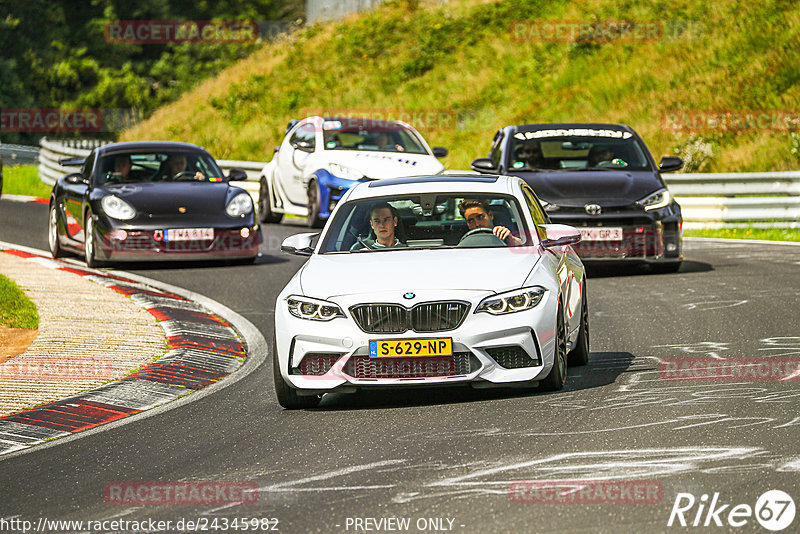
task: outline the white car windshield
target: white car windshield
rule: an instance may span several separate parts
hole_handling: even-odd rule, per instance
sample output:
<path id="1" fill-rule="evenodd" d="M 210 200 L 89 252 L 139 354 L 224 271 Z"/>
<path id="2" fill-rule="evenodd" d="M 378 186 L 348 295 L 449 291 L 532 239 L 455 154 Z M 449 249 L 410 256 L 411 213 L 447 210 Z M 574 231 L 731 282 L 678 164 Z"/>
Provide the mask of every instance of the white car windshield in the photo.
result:
<path id="1" fill-rule="evenodd" d="M 349 150 L 395 152 L 414 154 L 429 154 L 426 150 L 414 132 L 400 124 L 390 121 L 367 119 L 352 119 L 342 118 L 323 121 L 324 150 Z"/>
<path id="2" fill-rule="evenodd" d="M 415 248 L 484 248 L 491 247 L 524 246 L 532 244 L 532 239 L 519 204 L 514 197 L 506 195 L 482 195 L 452 193 L 394 197 L 387 197 L 350 201 L 340 206 L 321 246 L 321 253 L 352 253 L 411 250 Z"/>

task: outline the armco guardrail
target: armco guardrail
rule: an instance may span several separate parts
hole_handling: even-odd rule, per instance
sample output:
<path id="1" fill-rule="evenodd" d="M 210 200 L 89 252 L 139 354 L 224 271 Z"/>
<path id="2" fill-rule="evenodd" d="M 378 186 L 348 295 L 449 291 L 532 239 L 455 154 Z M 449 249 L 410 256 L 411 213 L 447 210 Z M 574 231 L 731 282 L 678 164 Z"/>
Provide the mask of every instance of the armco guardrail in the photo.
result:
<path id="1" fill-rule="evenodd" d="M 664 175 L 670 190 L 681 205 L 686 227 L 713 227 L 749 225 L 775 227 L 797 227 L 800 216 L 800 171 L 745 173 L 676 173 Z M 61 176 L 75 170 L 58 165 L 59 158 L 88 156 L 90 147 L 73 142 L 74 146 L 42 139 L 39 160 L 40 179 L 51 186 Z M 234 168 L 245 170 L 249 180 L 240 185 L 249 192 L 257 204 L 258 199 L 260 171 L 266 163 L 258 162 L 227 160 L 217 160 L 224 172 Z"/>
<path id="2" fill-rule="evenodd" d="M 665 177 L 670 190 L 682 207 L 683 217 L 688 227 L 709 226 L 741 226 L 748 222 L 757 221 L 756 226 L 770 226 L 797 227 L 800 216 L 800 171 L 784 171 L 786 172 L 742 173 L 679 173 L 669 174 Z"/>

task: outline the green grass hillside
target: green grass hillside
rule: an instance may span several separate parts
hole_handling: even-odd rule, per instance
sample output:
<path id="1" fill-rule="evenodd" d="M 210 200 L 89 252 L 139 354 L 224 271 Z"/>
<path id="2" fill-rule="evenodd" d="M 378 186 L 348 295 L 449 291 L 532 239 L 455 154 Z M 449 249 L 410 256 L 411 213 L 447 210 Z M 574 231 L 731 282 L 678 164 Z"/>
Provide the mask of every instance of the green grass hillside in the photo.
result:
<path id="1" fill-rule="evenodd" d="M 381 9 L 337 22 L 308 27 L 281 42 L 271 44 L 204 83 L 123 135 L 123 140 L 152 139 L 184 140 L 203 145 L 220 159 L 270 160 L 289 119 L 327 110 L 374 111 L 376 116 L 428 113 L 428 119 L 412 122 L 432 145 L 444 145 L 452 151 L 444 163 L 451 168 L 466 168 L 473 158 L 487 154 L 493 131 L 506 124 L 534 122 L 619 122 L 629 124 L 642 135 L 656 157 L 677 153 L 689 161 L 688 169 L 713 172 L 796 169 L 800 161 L 800 123 L 777 131 L 768 127 L 736 132 L 709 131 L 676 133 L 663 127 L 669 112 L 767 110 L 800 114 L 800 4 L 792 0 L 739 1 L 721 0 L 708 4 L 691 0 L 661 0 L 645 3 L 617 0 L 589 0 L 582 2 L 527 0 L 451 0 L 446 3 L 411 0 L 389 0 Z M 544 21 L 623 21 L 659 25 L 654 38 L 545 42 L 532 36 Z M 512 32 L 513 21 L 540 21 L 521 32 Z M 435 113 L 444 119 L 429 120 Z"/>

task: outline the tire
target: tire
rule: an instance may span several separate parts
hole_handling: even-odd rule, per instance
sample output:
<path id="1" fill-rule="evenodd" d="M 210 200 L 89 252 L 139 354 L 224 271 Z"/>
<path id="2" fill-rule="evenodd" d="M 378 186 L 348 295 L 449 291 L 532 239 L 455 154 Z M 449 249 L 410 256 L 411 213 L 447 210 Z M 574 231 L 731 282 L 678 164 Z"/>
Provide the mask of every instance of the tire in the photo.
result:
<path id="1" fill-rule="evenodd" d="M 298 395 L 295 389 L 291 388 L 285 381 L 282 376 L 280 370 L 280 365 L 277 353 L 277 347 L 275 335 L 273 335 L 272 351 L 273 355 L 273 376 L 276 395 L 279 403 L 283 408 L 291 410 L 317 407 L 321 400 L 321 396 L 317 395 L 309 396 Z"/>
<path id="2" fill-rule="evenodd" d="M 259 214 L 259 220 L 263 223 L 280 223 L 284 214 L 274 213 L 271 208 L 271 194 L 267 182 L 266 177 L 262 176 L 260 182 L 260 189 L 258 206 Z"/>
<path id="3" fill-rule="evenodd" d="M 99 261 L 96 257 L 96 243 L 94 233 L 94 223 L 91 214 L 87 213 L 84 226 L 84 254 L 87 267 L 92 268 L 98 268 L 103 266 L 104 262 Z"/>
<path id="4" fill-rule="evenodd" d="M 582 297 L 580 330 L 575 346 L 568 356 L 568 366 L 580 366 L 588 364 L 590 356 L 589 337 L 588 305 L 585 280 L 584 278 L 583 287 L 584 289 Z"/>
<path id="5" fill-rule="evenodd" d="M 546 378 L 540 382 L 540 389 L 544 391 L 557 391 L 563 389 L 566 382 L 567 367 L 566 338 L 566 328 L 563 316 L 563 309 L 560 303 L 559 303 L 556 321 L 556 344 L 554 361 L 552 369 Z"/>
<path id="6" fill-rule="evenodd" d="M 319 218 L 319 216 L 321 209 L 320 205 L 319 192 L 316 182 L 312 180 L 309 183 L 307 191 L 307 203 L 308 207 L 307 224 L 309 228 L 322 228 L 325 221 Z"/>
<path id="7" fill-rule="evenodd" d="M 56 203 L 52 202 L 50 206 L 50 210 L 48 226 L 48 237 L 49 249 L 53 258 L 56 259 L 63 257 L 65 254 L 60 244 L 58 232 L 58 212 Z"/>

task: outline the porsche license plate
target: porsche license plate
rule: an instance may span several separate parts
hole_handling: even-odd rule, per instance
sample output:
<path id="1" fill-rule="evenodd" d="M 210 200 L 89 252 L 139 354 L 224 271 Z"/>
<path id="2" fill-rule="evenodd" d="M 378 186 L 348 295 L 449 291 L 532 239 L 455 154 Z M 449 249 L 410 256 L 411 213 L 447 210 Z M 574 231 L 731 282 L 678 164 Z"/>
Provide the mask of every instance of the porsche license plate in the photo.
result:
<path id="1" fill-rule="evenodd" d="M 622 228 L 614 227 L 607 228 L 580 228 L 581 238 L 584 241 L 622 241 L 623 237 L 623 233 Z"/>
<path id="2" fill-rule="evenodd" d="M 189 241 L 210 240 L 214 239 L 214 228 L 189 228 L 187 229 L 172 229 L 164 230 L 164 241 Z"/>
<path id="3" fill-rule="evenodd" d="M 438 338 L 436 339 L 414 339 L 392 340 L 370 340 L 369 344 L 370 350 L 370 357 L 415 357 L 438 356 L 452 356 L 452 338 Z"/>

